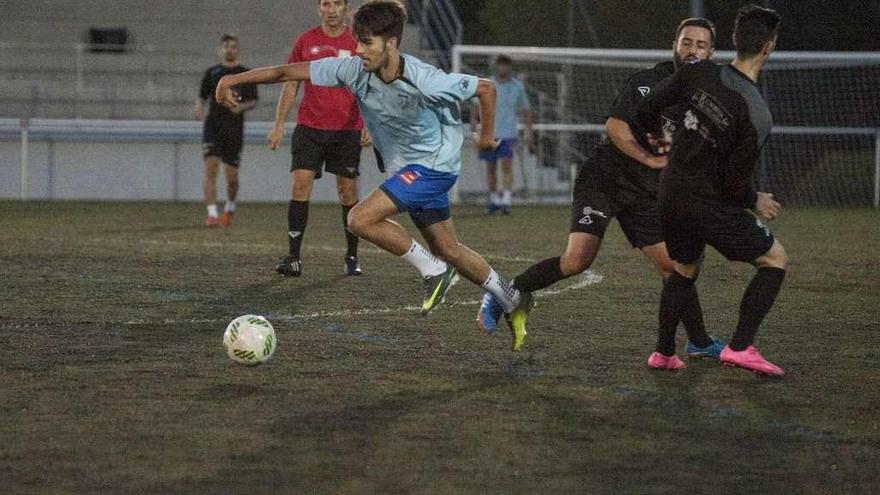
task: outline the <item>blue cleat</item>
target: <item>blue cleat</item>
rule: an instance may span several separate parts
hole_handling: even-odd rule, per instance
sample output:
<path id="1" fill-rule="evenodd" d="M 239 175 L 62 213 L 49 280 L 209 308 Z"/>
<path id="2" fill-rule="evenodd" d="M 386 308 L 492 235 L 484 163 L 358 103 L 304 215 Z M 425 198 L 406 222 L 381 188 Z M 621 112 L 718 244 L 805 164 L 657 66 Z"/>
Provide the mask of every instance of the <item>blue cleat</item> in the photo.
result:
<path id="1" fill-rule="evenodd" d="M 491 293 L 486 292 L 483 297 L 480 307 L 478 311 L 477 320 L 479 328 L 490 334 L 494 334 L 497 330 L 498 321 L 503 314 L 503 309 Z"/>
<path id="2" fill-rule="evenodd" d="M 694 359 L 703 358 L 708 358 L 719 359 L 722 351 L 725 347 L 725 343 L 719 339 L 712 336 L 709 336 L 713 343 L 708 346 L 701 348 L 689 341 L 687 342 L 686 351 L 689 357 Z"/>

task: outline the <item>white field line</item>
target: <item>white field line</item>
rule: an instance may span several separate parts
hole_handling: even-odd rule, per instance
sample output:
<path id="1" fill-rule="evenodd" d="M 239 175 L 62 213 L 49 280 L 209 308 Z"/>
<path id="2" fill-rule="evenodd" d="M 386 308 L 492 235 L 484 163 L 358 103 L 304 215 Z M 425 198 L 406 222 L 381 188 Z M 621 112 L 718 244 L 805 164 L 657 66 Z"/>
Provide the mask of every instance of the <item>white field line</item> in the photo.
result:
<path id="1" fill-rule="evenodd" d="M 275 314 L 270 317 L 271 321 L 292 322 L 317 319 L 338 318 L 347 318 L 359 316 L 369 316 L 410 312 L 417 312 L 422 309 L 418 306 L 407 305 L 393 308 L 370 308 L 350 309 L 334 311 L 322 311 L 283 315 Z M 578 290 L 601 283 L 605 276 L 589 270 L 578 276 L 577 282 L 568 286 L 536 292 L 536 298 L 544 298 L 575 290 Z M 225 322 L 225 319 L 186 319 L 182 320 L 166 319 L 159 323 L 168 324 L 179 324 L 216 323 Z M 448 306 L 473 306 L 481 304 L 480 299 L 447 303 Z M 125 321 L 125 325 L 147 324 L 152 323 L 144 320 Z"/>
<path id="2" fill-rule="evenodd" d="M 127 240 L 108 238 L 93 238 L 85 241 L 62 238 L 40 238 L 45 241 L 68 244 L 107 245 L 129 246 L 134 245 L 183 247 L 212 249 L 217 248 L 232 248 L 274 251 L 283 251 L 285 246 L 279 244 L 211 241 L 204 241 L 200 242 L 148 239 Z M 487 258 L 494 260 L 514 262 L 533 263 L 540 260 L 534 258 L 496 254 L 482 254 Z M 319 246 L 306 245 L 302 248 L 306 251 L 313 250 L 332 252 L 346 252 L 347 248 L 341 247 L 317 245 Z M 359 252 L 375 254 L 389 254 L 385 251 L 374 247 L 359 247 Z"/>

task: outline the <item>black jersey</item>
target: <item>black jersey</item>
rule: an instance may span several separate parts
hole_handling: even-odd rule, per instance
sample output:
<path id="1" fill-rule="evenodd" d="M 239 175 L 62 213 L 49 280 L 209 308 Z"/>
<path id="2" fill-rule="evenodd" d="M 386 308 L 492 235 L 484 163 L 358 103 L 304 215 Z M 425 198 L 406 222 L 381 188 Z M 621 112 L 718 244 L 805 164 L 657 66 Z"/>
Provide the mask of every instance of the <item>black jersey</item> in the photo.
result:
<path id="1" fill-rule="evenodd" d="M 678 104 L 686 104 L 681 122 L 673 136 L 673 145 L 667 168 L 661 179 L 661 202 L 667 193 L 677 195 L 681 193 L 712 201 L 717 201 L 745 208 L 753 208 L 757 198 L 753 180 L 755 164 L 772 128 L 772 116 L 757 87 L 752 80 L 732 66 L 703 61 L 685 65 L 672 76 L 656 87 L 652 93 L 641 102 L 634 117 L 634 126 L 656 134 L 662 124 L 661 114 L 666 108 Z"/>
<path id="2" fill-rule="evenodd" d="M 225 75 L 242 73 L 250 70 L 240 64 L 234 67 L 228 67 L 218 64 L 207 69 L 202 78 L 199 95 L 202 100 L 207 100 L 209 108 L 207 113 L 206 122 L 214 125 L 229 126 L 243 128 L 243 114 L 235 114 L 229 109 L 217 103 L 215 99 L 215 91 L 220 79 Z M 240 97 L 241 101 L 257 100 L 257 90 L 255 85 L 244 85 L 233 88 Z"/>
<path id="3" fill-rule="evenodd" d="M 659 63 L 649 69 L 640 71 L 630 76 L 626 82 L 626 86 L 617 94 L 607 117 L 615 118 L 628 123 L 632 121 L 636 109 L 643 99 L 650 94 L 655 86 L 675 72 L 675 67 L 673 61 Z M 617 148 L 608 136 L 604 137 L 597 150 L 597 157 L 607 157 L 608 165 L 616 168 L 617 175 L 626 186 L 655 195 L 658 191 L 660 170 L 652 169 L 630 157 Z M 669 109 L 664 112 L 664 124 L 669 132 L 674 132 L 676 118 L 673 109 Z M 634 132 L 636 139 L 645 150 L 652 150 L 644 133 Z"/>

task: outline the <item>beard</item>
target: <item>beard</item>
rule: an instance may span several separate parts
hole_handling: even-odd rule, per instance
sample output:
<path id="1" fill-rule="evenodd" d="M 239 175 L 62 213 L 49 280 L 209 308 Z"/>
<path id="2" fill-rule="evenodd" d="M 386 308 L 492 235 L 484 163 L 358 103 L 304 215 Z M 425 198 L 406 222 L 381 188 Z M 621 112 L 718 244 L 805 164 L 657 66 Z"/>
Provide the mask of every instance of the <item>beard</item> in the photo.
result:
<path id="1" fill-rule="evenodd" d="M 700 60 L 699 57 L 689 55 L 684 58 L 681 57 L 678 53 L 674 53 L 674 63 L 676 69 L 691 61 Z"/>

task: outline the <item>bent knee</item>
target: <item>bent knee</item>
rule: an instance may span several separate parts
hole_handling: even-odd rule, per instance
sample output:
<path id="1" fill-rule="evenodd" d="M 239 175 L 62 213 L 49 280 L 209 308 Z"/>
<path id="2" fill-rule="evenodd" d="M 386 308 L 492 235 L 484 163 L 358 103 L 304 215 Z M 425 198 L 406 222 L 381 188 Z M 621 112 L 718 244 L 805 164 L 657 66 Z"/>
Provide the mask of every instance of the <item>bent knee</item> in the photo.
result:
<path id="1" fill-rule="evenodd" d="M 563 275 L 569 276 L 578 274 L 583 272 L 589 268 L 591 264 L 591 257 L 585 252 L 580 251 L 572 252 L 567 251 L 560 259 L 560 269 Z"/>
<path id="2" fill-rule="evenodd" d="M 755 264 L 759 267 L 768 267 L 786 269 L 789 261 L 787 253 L 784 247 L 776 240 L 769 251 L 758 259 Z"/>

